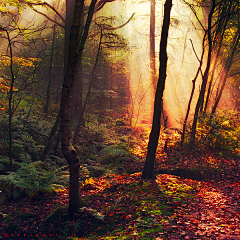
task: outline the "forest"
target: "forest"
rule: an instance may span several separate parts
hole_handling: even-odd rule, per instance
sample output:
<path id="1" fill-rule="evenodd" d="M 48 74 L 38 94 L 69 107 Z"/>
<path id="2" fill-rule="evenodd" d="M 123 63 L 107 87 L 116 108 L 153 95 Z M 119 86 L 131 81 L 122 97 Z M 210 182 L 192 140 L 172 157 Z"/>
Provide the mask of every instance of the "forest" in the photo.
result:
<path id="1" fill-rule="evenodd" d="M 240 4 L 239 0 L 58 0 L 0 0 L 0 239 L 87 239 L 155 239 L 159 240 L 190 239 L 240 239 L 240 34 Z"/>

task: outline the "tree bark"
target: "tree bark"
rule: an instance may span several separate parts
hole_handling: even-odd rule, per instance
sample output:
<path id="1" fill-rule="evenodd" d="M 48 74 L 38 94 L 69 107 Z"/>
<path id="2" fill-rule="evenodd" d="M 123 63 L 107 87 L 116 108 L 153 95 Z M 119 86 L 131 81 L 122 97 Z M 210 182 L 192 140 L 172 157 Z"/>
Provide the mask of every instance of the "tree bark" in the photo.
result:
<path id="1" fill-rule="evenodd" d="M 12 171 L 12 121 L 13 113 L 12 106 L 13 92 L 13 88 L 15 80 L 15 76 L 13 70 L 13 56 L 12 45 L 9 33 L 6 29 L 5 32 L 6 32 L 9 46 L 10 56 L 10 66 L 11 82 L 9 96 L 9 130 L 9 153 L 10 167 L 10 171 Z"/>
<path id="2" fill-rule="evenodd" d="M 151 0 L 150 9 L 150 75 L 153 86 L 156 91 L 156 75 L 155 52 L 155 0 Z"/>
<path id="3" fill-rule="evenodd" d="M 61 99 L 60 109 L 61 113 L 61 142 L 62 150 L 63 154 L 67 161 L 69 165 L 70 171 L 69 196 L 69 213 L 71 219 L 74 215 L 78 210 L 81 205 L 81 202 L 79 192 L 79 160 L 76 151 L 73 147 L 71 142 L 70 123 L 70 102 L 71 90 L 77 70 L 78 56 L 78 46 L 80 35 L 81 21 L 82 11 L 83 13 L 84 0 L 75 0 L 75 6 L 72 23 L 69 36 L 69 46 L 68 57 L 66 65 L 66 73 L 65 73 Z"/>
<path id="4" fill-rule="evenodd" d="M 192 145 L 195 143 L 196 127 L 198 119 L 199 111 L 202 111 L 204 99 L 205 92 L 208 78 L 210 67 L 211 60 L 212 48 L 211 32 L 212 18 L 216 4 L 215 6 L 215 0 L 213 0 L 211 10 L 208 17 L 208 31 L 207 29 L 208 37 L 209 48 L 208 55 L 207 64 L 203 77 L 201 88 L 195 110 L 193 123 L 192 125 L 191 134 L 190 145 Z"/>
<path id="5" fill-rule="evenodd" d="M 85 126 L 85 124 L 82 112 L 82 107 L 83 103 L 82 96 L 83 89 L 82 76 L 82 55 L 83 54 L 79 55 L 78 64 L 78 68 L 75 81 L 74 80 L 73 90 L 71 96 L 71 107 L 70 111 L 71 115 L 71 121 L 76 122 L 78 122 L 79 118 L 81 118 L 81 126 Z M 80 36 L 82 36 L 82 33 L 84 28 L 82 25 L 80 31 Z M 82 22 L 84 22 L 84 14 L 82 14 Z"/>
<path id="6" fill-rule="evenodd" d="M 212 69 L 211 77 L 208 88 L 207 95 L 205 102 L 204 110 L 203 113 L 205 114 L 207 110 L 208 106 L 208 105 L 212 91 L 212 87 L 215 74 L 217 67 L 216 68 L 219 59 L 221 48 L 222 50 L 224 36 L 226 29 L 228 23 L 230 19 L 230 14 L 232 6 L 233 1 L 229 2 L 228 8 L 223 7 L 223 8 L 220 14 L 217 27 L 215 33 L 215 38 L 213 44 L 213 48 L 216 49 L 217 49 L 217 53 L 215 57 L 214 63 Z"/>
<path id="7" fill-rule="evenodd" d="M 49 77 L 47 91 L 46 103 L 45 104 L 44 111 L 47 116 L 48 112 L 50 101 L 50 93 L 52 81 L 52 72 L 53 58 L 55 46 L 55 41 L 56 29 L 56 25 L 55 23 L 53 28 L 52 45 L 50 58 L 49 73 Z"/>
<path id="8" fill-rule="evenodd" d="M 216 100 L 212 109 L 211 114 L 213 116 L 215 114 L 217 107 L 222 95 L 224 88 L 226 84 L 226 82 L 228 75 L 229 72 L 233 61 L 233 58 L 240 40 L 240 29 L 238 29 L 238 33 L 236 35 L 236 39 L 233 46 L 231 54 L 228 59 L 226 68 L 222 83 L 221 88 L 216 98 Z"/>
<path id="9" fill-rule="evenodd" d="M 98 61 L 99 56 L 101 47 L 102 39 L 103 35 L 102 30 L 101 28 L 101 33 L 99 42 L 97 55 L 96 58 L 92 72 L 91 82 L 90 83 L 87 94 L 86 95 L 85 101 L 80 114 L 82 114 L 79 117 L 78 122 L 74 135 L 73 140 L 73 144 L 75 144 L 77 137 L 79 131 L 81 126 L 82 126 L 83 115 L 86 109 L 88 99 L 90 98 L 90 95 L 94 78 L 94 76 L 96 68 Z"/>
<path id="10" fill-rule="evenodd" d="M 201 56 L 201 59 L 199 59 L 196 53 L 193 45 L 192 40 L 190 40 L 193 48 L 193 50 L 199 62 L 199 66 L 196 74 L 193 80 L 192 81 L 193 84 L 192 89 L 190 96 L 190 98 L 188 104 L 186 115 L 184 120 L 182 134 L 181 133 L 181 138 L 180 147 L 183 147 L 183 143 L 184 143 L 186 127 L 188 118 L 190 111 L 190 109 L 193 97 L 195 89 L 196 81 L 198 76 L 201 71 L 202 66 L 203 62 L 204 52 L 204 47 L 205 37 L 204 35 L 202 46 L 203 48 Z"/>
<path id="11" fill-rule="evenodd" d="M 57 117 L 57 118 L 51 130 L 51 132 L 48 138 L 47 144 L 46 145 L 39 159 L 39 161 L 40 161 L 44 162 L 46 159 L 47 155 L 48 155 L 53 144 L 54 138 L 58 129 L 59 129 L 61 121 L 60 114 L 60 110 Z"/>
<path id="12" fill-rule="evenodd" d="M 142 179 L 155 179 L 154 168 L 154 164 L 156 151 L 161 127 L 160 122 L 161 117 L 162 99 L 165 86 L 166 77 L 167 63 L 167 47 L 168 33 L 170 22 L 170 14 L 172 6 L 172 0 L 166 0 L 164 7 L 164 15 L 162 31 L 160 45 L 160 57 L 159 77 L 155 96 L 154 109 L 152 128 L 150 133 L 148 147 L 148 151 L 144 167 L 142 174 Z"/>

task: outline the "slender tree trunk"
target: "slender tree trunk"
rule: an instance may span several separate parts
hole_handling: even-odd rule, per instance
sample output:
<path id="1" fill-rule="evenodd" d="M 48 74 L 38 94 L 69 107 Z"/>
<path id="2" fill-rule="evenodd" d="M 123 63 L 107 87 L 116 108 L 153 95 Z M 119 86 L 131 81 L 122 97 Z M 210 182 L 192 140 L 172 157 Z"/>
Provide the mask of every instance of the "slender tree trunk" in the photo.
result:
<path id="1" fill-rule="evenodd" d="M 49 73 L 49 78 L 47 90 L 47 94 L 46 101 L 44 109 L 44 111 L 47 115 L 48 113 L 48 112 L 50 101 L 50 93 L 52 81 L 52 72 L 53 58 L 55 45 L 56 29 L 56 25 L 55 23 L 53 28 L 52 45 L 50 58 Z"/>
<path id="2" fill-rule="evenodd" d="M 212 109 L 211 115 L 214 115 L 216 111 L 217 107 L 222 95 L 224 88 L 226 84 L 226 82 L 228 75 L 229 72 L 232 64 L 234 55 L 239 44 L 240 38 L 240 29 L 239 29 L 237 34 L 236 37 L 232 51 L 227 62 L 227 64 L 225 72 L 223 79 L 223 81 L 219 92 L 216 98 L 215 104 L 214 105 Z"/>
<path id="3" fill-rule="evenodd" d="M 59 129 L 61 121 L 60 114 L 60 110 L 58 114 L 58 115 L 53 127 L 52 126 L 51 132 L 48 139 L 47 143 L 39 159 L 39 161 L 40 161 L 44 162 L 46 159 L 47 155 L 48 155 L 53 144 L 54 138 L 58 129 Z"/>
<path id="4" fill-rule="evenodd" d="M 208 36 L 208 40 L 209 46 L 208 55 L 207 64 L 203 77 L 203 79 L 199 96 L 195 110 L 194 117 L 191 134 L 190 144 L 193 145 L 195 141 L 196 130 L 196 126 L 197 124 L 199 111 L 202 111 L 204 99 L 205 92 L 208 78 L 211 60 L 212 49 L 211 30 L 212 17 L 214 12 L 215 6 L 215 0 L 213 0 L 211 10 L 208 17 L 208 31 L 207 29 Z"/>
<path id="5" fill-rule="evenodd" d="M 78 61 L 79 63 L 77 72 L 76 79 L 74 82 L 72 94 L 71 99 L 71 110 L 70 108 L 71 114 L 71 120 L 75 122 L 77 122 L 81 117 L 81 126 L 85 126 L 85 124 L 82 112 L 82 93 L 83 89 L 82 76 L 82 55 L 83 54 L 79 55 L 79 59 Z M 82 36 L 83 31 L 84 27 L 82 25 L 80 31 L 80 36 Z M 84 22 L 84 14 L 82 14 L 82 22 Z"/>
<path id="6" fill-rule="evenodd" d="M 55 146 L 53 148 L 54 153 L 56 153 L 58 149 L 60 141 L 61 141 L 61 129 L 59 126 L 57 138 L 55 144 Z"/>
<path id="7" fill-rule="evenodd" d="M 69 164 L 70 172 L 69 195 L 69 212 L 70 218 L 73 218 L 75 213 L 77 212 L 82 203 L 81 202 L 79 192 L 79 169 L 80 165 L 76 150 L 74 149 L 71 141 L 70 120 L 70 102 L 71 92 L 77 72 L 77 68 L 79 65 L 79 56 L 82 54 L 87 37 L 94 10 L 95 5 L 97 0 L 92 0 L 89 9 L 87 20 L 85 25 L 84 32 L 82 36 L 80 35 L 80 31 L 82 23 L 82 16 L 83 12 L 84 0 L 75 0 L 75 6 L 71 28 L 69 37 L 69 41 L 68 56 L 66 68 L 66 73 L 64 77 L 64 81 L 62 91 L 60 110 L 61 112 L 61 139 L 62 151 L 64 156 Z"/>
<path id="8" fill-rule="evenodd" d="M 194 93 L 195 89 L 196 81 L 202 66 L 202 60 L 198 69 L 195 77 L 192 81 L 193 84 L 191 93 L 187 109 L 186 115 L 184 120 L 182 133 L 181 138 L 180 146 L 183 147 L 184 140 L 185 136 L 186 127 L 188 118 L 190 111 L 190 109 Z"/>
<path id="9" fill-rule="evenodd" d="M 83 111 L 82 108 L 83 103 L 82 100 L 82 87 L 83 89 L 82 82 L 82 55 L 80 55 L 79 58 L 79 63 L 78 70 L 76 76 L 76 82 L 74 83 L 73 90 L 71 98 L 71 120 L 75 122 L 77 122 L 81 117 L 81 126 L 85 126 L 85 124 L 82 112 Z"/>
<path id="10" fill-rule="evenodd" d="M 160 54 L 159 59 L 160 57 L 159 77 L 155 96 L 154 109 L 152 128 L 150 133 L 148 147 L 148 151 L 144 167 L 142 174 L 142 179 L 155 179 L 154 170 L 154 165 L 156 150 L 157 148 L 161 124 L 160 126 L 161 113 L 162 99 L 165 86 L 166 77 L 167 63 L 167 47 L 168 33 L 170 22 L 170 14 L 172 6 L 172 0 L 166 0 L 164 7 L 164 15 L 162 31 L 160 45 Z"/>
<path id="11" fill-rule="evenodd" d="M 155 0 L 151 0 L 150 9 L 150 75 L 153 86 L 156 91 L 156 72 L 155 55 Z"/>
<path id="12" fill-rule="evenodd" d="M 204 52 L 204 47 L 203 48 L 201 56 L 201 59 L 199 59 L 196 53 L 193 45 L 192 40 L 190 40 L 193 48 L 193 50 L 199 62 L 199 67 L 195 76 L 193 80 L 192 81 L 193 84 L 192 89 L 190 96 L 190 98 L 188 104 L 186 115 L 184 120 L 182 133 L 181 135 L 181 139 L 180 146 L 183 147 L 183 143 L 184 143 L 186 127 L 188 118 L 190 111 L 190 109 L 193 97 L 195 89 L 196 81 L 198 76 L 201 71 L 202 66 L 203 62 Z M 204 35 L 202 46 L 204 46 L 205 39 L 205 37 Z"/>
<path id="13" fill-rule="evenodd" d="M 73 140 L 73 144 L 75 144 L 78 133 L 80 129 L 80 126 L 82 126 L 82 123 L 83 115 L 86 109 L 87 102 L 90 97 L 91 90 L 94 78 L 95 71 L 97 64 L 100 52 L 101 47 L 101 43 L 103 34 L 102 33 L 102 28 L 101 30 L 101 34 L 98 47 L 98 50 L 94 66 L 93 68 L 91 80 L 88 90 L 85 100 L 84 105 L 82 109 L 81 114 L 79 117 L 77 127 L 75 131 L 74 137 Z"/>
<path id="14" fill-rule="evenodd" d="M 227 24 L 230 18 L 230 14 L 229 17 L 228 15 L 231 11 L 232 2 L 231 0 L 228 7 L 226 12 L 224 7 L 222 13 L 221 11 L 220 20 L 218 26 L 216 30 L 216 36 L 214 40 L 215 49 L 217 45 L 217 49 L 218 48 L 214 63 L 212 69 L 211 77 L 208 88 L 207 95 L 205 102 L 204 111 L 202 112 L 206 113 L 208 107 L 209 99 L 210 101 L 210 96 L 212 91 L 212 87 L 215 74 L 217 67 L 216 69 L 217 64 L 220 54 L 220 50 L 222 49 L 223 41 L 224 36 Z M 226 14 L 227 16 L 225 16 Z M 219 36 L 220 34 L 220 38 Z"/>
<path id="15" fill-rule="evenodd" d="M 11 81 L 9 97 L 9 131 L 9 153 L 10 167 L 10 171 L 12 171 L 12 120 L 13 114 L 12 107 L 13 89 L 14 84 L 15 80 L 15 78 L 13 70 L 13 58 L 12 45 L 9 33 L 6 31 L 7 36 L 8 40 L 9 47 L 10 53 L 10 67 Z"/>
<path id="16" fill-rule="evenodd" d="M 79 192 L 79 160 L 76 151 L 73 147 L 71 142 L 70 121 L 70 102 L 71 90 L 76 74 L 78 58 L 78 46 L 80 35 L 81 21 L 82 11 L 83 13 L 84 0 L 75 0 L 75 6 L 72 23 L 69 36 L 69 48 L 67 61 L 66 66 L 66 73 L 64 77 L 64 81 L 62 91 L 61 102 L 60 106 L 61 116 L 61 140 L 62 150 L 63 154 L 67 161 L 69 165 L 70 171 L 69 196 L 69 213 L 71 219 L 74 215 L 78 210 L 81 205 L 81 202 Z"/>
<path id="17" fill-rule="evenodd" d="M 72 25 L 73 17 L 74 12 L 75 0 L 66 0 L 66 12 L 65 29 L 65 43 L 64 60 L 64 76 L 66 73 L 68 61 L 69 46 L 70 34 L 70 30 Z"/>

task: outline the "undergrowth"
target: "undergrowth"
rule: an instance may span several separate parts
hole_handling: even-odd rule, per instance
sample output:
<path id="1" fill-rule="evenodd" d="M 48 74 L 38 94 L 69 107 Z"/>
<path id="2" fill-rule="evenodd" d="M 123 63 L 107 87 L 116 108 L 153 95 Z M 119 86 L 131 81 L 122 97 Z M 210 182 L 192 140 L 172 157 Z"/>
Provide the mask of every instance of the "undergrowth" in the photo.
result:
<path id="1" fill-rule="evenodd" d="M 220 111 L 213 115 L 209 113 L 203 114 L 199 116 L 198 122 L 196 130 L 195 149 L 198 150 L 209 149 L 214 151 L 218 151 L 220 155 L 236 156 L 240 157 L 240 140 L 239 142 L 240 136 L 240 117 L 239 113 L 231 111 Z M 190 139 L 191 127 L 191 121 L 188 126 L 187 137 L 186 142 L 188 143 Z"/>

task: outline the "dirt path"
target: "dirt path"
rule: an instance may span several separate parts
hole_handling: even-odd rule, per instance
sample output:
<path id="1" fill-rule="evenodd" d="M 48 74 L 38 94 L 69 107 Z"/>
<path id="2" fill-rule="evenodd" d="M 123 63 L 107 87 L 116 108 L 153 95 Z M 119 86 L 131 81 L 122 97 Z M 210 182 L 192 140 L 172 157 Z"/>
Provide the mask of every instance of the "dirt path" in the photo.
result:
<path id="1" fill-rule="evenodd" d="M 233 239 L 240 239 L 240 208 L 239 204 L 240 200 L 240 185 L 235 179 L 227 180 L 226 181 L 205 183 L 196 182 L 198 186 L 198 194 L 189 203 L 189 205 L 178 207 L 178 213 L 176 217 L 176 226 L 166 226 L 169 233 L 169 238 L 172 239 L 224 239 L 228 240 Z M 170 237 L 173 233 L 174 232 L 179 236 L 176 238 Z M 172 234 L 170 232 L 172 229 Z"/>

